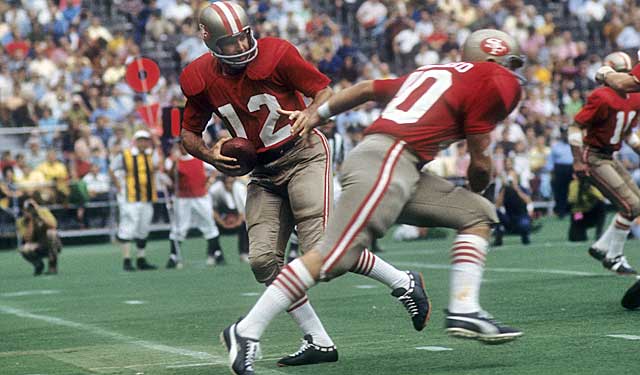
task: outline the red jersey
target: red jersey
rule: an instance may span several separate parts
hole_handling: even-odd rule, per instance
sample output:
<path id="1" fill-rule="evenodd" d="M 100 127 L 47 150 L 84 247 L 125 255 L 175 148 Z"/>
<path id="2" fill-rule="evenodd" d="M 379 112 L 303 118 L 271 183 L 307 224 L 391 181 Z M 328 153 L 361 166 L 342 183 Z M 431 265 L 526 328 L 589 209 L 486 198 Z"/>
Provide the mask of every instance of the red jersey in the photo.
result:
<path id="1" fill-rule="evenodd" d="M 639 64 L 635 64 L 637 65 L 632 69 L 631 74 L 635 77 L 636 81 L 640 82 L 640 62 Z M 640 59 L 640 54 L 639 57 Z"/>
<path id="2" fill-rule="evenodd" d="M 285 40 L 274 38 L 263 38 L 258 40 L 258 55 L 242 72 L 235 75 L 224 74 L 220 62 L 209 53 L 203 55 L 188 65 L 182 73 L 179 80 L 183 92 L 187 98 L 184 114 L 183 128 L 201 134 L 213 113 L 223 119 L 228 129 L 234 137 L 243 137 L 249 139 L 260 153 L 283 144 L 292 138 L 290 130 L 292 121 L 276 112 L 279 107 L 288 110 L 302 110 L 306 108 L 302 95 L 313 97 L 321 90 L 327 87 L 331 81 L 311 64 L 304 60 L 295 47 Z"/>
<path id="3" fill-rule="evenodd" d="M 206 183 L 207 179 L 204 166 L 203 161 L 192 157 L 187 158 L 181 157 L 178 161 L 177 165 L 178 173 L 178 187 L 177 196 L 183 198 L 195 198 L 205 196 L 207 193 Z"/>
<path id="4" fill-rule="evenodd" d="M 366 130 L 365 134 L 384 133 L 405 141 L 418 155 L 424 161 L 430 161 L 437 155 L 438 151 L 459 140 L 466 138 L 466 135 L 488 133 L 494 129 L 497 122 L 504 120 L 520 101 L 521 87 L 514 74 L 498 64 L 491 62 L 460 62 L 442 65 L 430 65 L 424 66 L 405 76 L 395 79 L 374 81 L 374 93 L 377 101 L 388 103 L 380 117 Z"/>
<path id="5" fill-rule="evenodd" d="M 575 122 L 587 130 L 583 140 L 583 144 L 610 152 L 616 151 L 620 149 L 622 140 L 624 140 L 630 129 L 637 123 L 638 113 L 640 110 L 640 94 L 636 93 L 625 94 L 621 94 L 609 87 L 603 86 L 594 90 L 587 99 L 586 103 L 579 112 L 575 115 Z"/>

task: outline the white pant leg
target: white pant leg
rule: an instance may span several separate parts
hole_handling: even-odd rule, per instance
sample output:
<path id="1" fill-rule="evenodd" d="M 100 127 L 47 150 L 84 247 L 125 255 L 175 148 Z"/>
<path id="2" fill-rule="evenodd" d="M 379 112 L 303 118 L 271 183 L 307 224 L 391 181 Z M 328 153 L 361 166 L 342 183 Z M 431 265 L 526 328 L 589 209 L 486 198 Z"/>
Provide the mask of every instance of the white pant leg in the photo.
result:
<path id="1" fill-rule="evenodd" d="M 213 218 L 213 210 L 211 197 L 208 194 L 202 197 L 194 198 L 191 200 L 192 210 L 194 214 L 194 224 L 202 233 L 204 238 L 208 240 L 219 236 L 219 231 Z"/>
<path id="2" fill-rule="evenodd" d="M 129 202 L 122 200 L 119 203 L 119 215 L 118 238 L 124 240 L 133 240 L 135 235 L 135 231 L 137 224 L 136 211 L 135 202 Z"/>
<path id="3" fill-rule="evenodd" d="M 177 197 L 175 199 L 174 210 L 175 216 L 173 219 L 172 229 L 170 235 L 171 240 L 183 241 L 185 239 L 189 229 L 192 225 L 192 202 L 193 198 L 183 198 Z"/>
<path id="4" fill-rule="evenodd" d="M 136 202 L 137 215 L 137 223 L 135 233 L 135 239 L 146 239 L 148 236 L 153 216 L 153 204 L 150 202 Z"/>

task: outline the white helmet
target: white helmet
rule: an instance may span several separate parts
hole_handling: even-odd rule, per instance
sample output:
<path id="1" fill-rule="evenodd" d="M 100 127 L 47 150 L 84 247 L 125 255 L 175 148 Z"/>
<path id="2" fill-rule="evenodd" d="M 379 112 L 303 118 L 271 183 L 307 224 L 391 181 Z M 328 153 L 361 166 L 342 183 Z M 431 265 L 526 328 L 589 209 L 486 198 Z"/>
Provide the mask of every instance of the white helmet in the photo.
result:
<path id="1" fill-rule="evenodd" d="M 631 59 L 629 55 L 623 52 L 615 52 L 606 56 L 603 61 L 603 65 L 612 67 L 616 72 L 630 72 L 632 68 L 632 64 Z"/>
<path id="2" fill-rule="evenodd" d="M 481 29 L 470 34 L 465 41 L 462 48 L 462 61 L 468 62 L 479 61 L 493 61 L 513 70 L 523 66 L 525 59 L 520 53 L 520 49 L 515 39 L 502 31 L 494 29 Z"/>
<path id="3" fill-rule="evenodd" d="M 257 56 L 257 43 L 252 30 L 249 24 L 249 19 L 246 13 L 242 7 L 230 1 L 219 1 L 211 4 L 201 10 L 199 16 L 199 25 L 201 37 L 214 56 L 224 63 L 239 68 L 243 67 Z M 247 51 L 233 55 L 225 55 L 220 47 L 219 42 L 224 39 L 238 37 L 245 33 L 250 41 L 250 47 Z"/>

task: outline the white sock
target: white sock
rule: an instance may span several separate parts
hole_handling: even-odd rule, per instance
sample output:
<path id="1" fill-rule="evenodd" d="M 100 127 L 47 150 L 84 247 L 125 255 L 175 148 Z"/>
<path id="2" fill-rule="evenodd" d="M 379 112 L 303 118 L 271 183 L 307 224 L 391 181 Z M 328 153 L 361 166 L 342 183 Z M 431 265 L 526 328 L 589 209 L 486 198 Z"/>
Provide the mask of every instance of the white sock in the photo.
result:
<path id="1" fill-rule="evenodd" d="M 609 249 L 611 241 L 611 238 L 613 234 L 616 219 L 615 215 L 612 221 L 605 231 L 601 236 L 591 247 L 599 250 L 607 252 Z"/>
<path id="2" fill-rule="evenodd" d="M 632 222 L 618 213 L 615 216 L 611 226 L 613 228 L 610 240 L 610 245 L 606 257 L 612 259 L 618 256 L 623 255 L 624 248 L 624 244 L 630 231 L 630 227 Z"/>
<path id="3" fill-rule="evenodd" d="M 145 257 L 145 249 L 143 249 L 137 248 L 137 258 L 141 258 Z"/>
<path id="4" fill-rule="evenodd" d="M 408 289 L 410 284 L 410 276 L 405 272 L 397 269 L 374 254 L 367 249 L 364 249 L 361 253 L 356 263 L 350 271 L 362 275 L 369 277 L 382 283 L 393 289 L 402 287 L 403 288 Z"/>
<path id="5" fill-rule="evenodd" d="M 476 312 L 481 310 L 479 302 L 479 295 L 488 243 L 484 238 L 474 235 L 463 234 L 456 237 L 452 247 L 451 254 L 452 269 L 450 275 L 450 300 L 448 308 L 450 312 L 463 314 Z"/>
<path id="6" fill-rule="evenodd" d="M 297 323 L 304 333 L 312 336 L 314 344 L 327 347 L 329 346 L 333 346 L 334 344 L 314 310 L 309 301 L 306 295 L 300 300 L 293 304 L 287 311 L 290 315 Z"/>
<path id="7" fill-rule="evenodd" d="M 239 322 L 236 329 L 240 336 L 246 337 L 258 340 L 262 335 L 269 323 L 280 313 L 286 310 L 294 301 L 298 301 L 305 296 L 307 290 L 316 283 L 300 259 L 296 259 L 284 267 L 271 285 L 266 290 L 244 319 Z"/>

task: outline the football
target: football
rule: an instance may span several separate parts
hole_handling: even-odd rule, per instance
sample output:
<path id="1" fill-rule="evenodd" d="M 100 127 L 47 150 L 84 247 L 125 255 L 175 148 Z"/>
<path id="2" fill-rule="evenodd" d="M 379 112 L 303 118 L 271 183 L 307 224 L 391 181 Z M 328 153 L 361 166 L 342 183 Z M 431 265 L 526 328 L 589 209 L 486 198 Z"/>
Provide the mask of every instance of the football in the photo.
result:
<path id="1" fill-rule="evenodd" d="M 241 176 L 245 175 L 253 170 L 257 161 L 257 155 L 256 150 L 252 143 L 245 138 L 238 137 L 234 137 L 223 144 L 221 148 L 221 154 L 225 156 L 236 158 L 240 166 L 240 169 L 231 171 L 223 171 L 227 174 L 235 176 Z"/>

